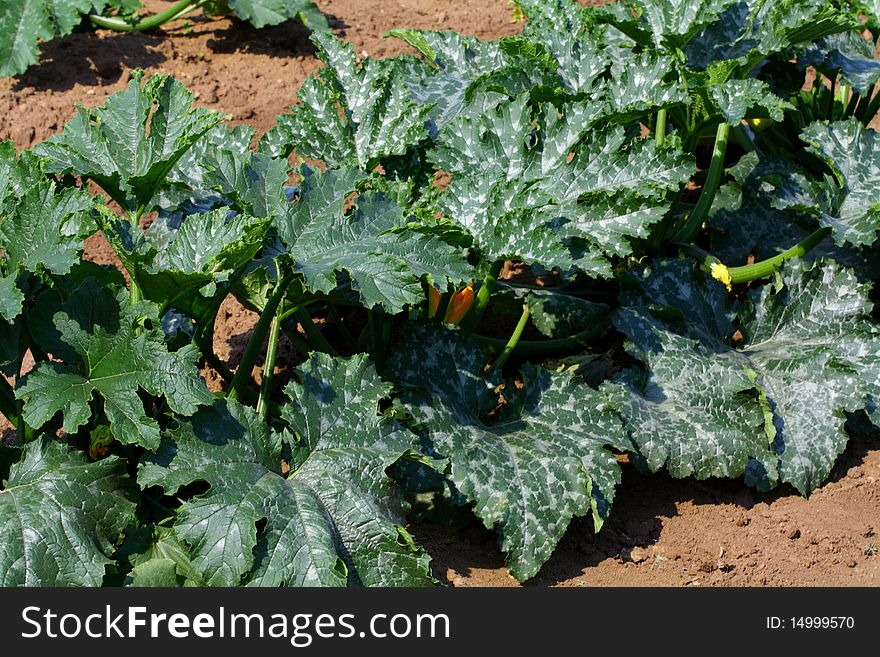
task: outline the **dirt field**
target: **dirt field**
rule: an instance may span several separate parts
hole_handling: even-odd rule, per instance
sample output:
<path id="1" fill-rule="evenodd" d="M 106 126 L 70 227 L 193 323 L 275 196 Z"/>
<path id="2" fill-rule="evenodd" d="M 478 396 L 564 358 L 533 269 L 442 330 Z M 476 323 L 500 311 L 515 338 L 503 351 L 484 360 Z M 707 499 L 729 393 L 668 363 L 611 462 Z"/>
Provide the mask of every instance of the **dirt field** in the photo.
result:
<path id="1" fill-rule="evenodd" d="M 587 521 L 574 522 L 556 553 L 531 584 L 568 586 L 647 585 L 681 586 L 880 585 L 880 535 L 880 439 L 869 439 L 855 439 L 840 458 L 829 483 L 806 501 L 787 488 L 763 496 L 734 481 L 674 481 L 663 475 L 642 478 L 628 465 L 610 520 L 597 537 Z M 60 130 L 79 102 L 93 107 L 126 85 L 132 67 L 173 74 L 198 93 L 199 104 L 228 113 L 236 123 L 247 123 L 261 132 L 272 126 L 276 116 L 294 102 L 297 88 L 319 65 L 304 28 L 294 23 L 258 31 L 240 23 L 194 16 L 150 34 L 79 33 L 45 46 L 43 60 L 19 79 L 0 80 L 0 139 L 13 139 L 19 148 L 26 148 Z M 485 0 L 481 2 L 422 0 L 318 0 L 335 30 L 362 51 L 375 56 L 395 55 L 407 46 L 381 36 L 394 27 L 452 29 L 490 39 L 517 32 L 507 0 Z M 508 574 L 492 535 L 477 524 L 458 531 L 424 524 L 411 529 L 432 555 L 437 577 L 455 586 L 505 586 L 518 584 Z M 218 317 L 217 352 L 235 364 L 255 317 L 233 302 L 227 302 Z M 88 258 L 111 263 L 112 253 L 99 237 L 87 243 Z M 150 11 L 162 10 L 169 3 L 147 0 Z"/>

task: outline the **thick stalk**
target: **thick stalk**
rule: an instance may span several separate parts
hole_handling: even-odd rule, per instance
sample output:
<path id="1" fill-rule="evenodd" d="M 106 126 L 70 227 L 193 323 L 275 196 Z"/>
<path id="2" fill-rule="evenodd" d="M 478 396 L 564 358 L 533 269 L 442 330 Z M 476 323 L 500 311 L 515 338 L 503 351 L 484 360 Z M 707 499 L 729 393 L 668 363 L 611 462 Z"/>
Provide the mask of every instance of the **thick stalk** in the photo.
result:
<path id="1" fill-rule="evenodd" d="M 667 113 L 666 107 L 658 110 L 656 115 L 655 134 L 655 139 L 658 145 L 663 145 L 665 140 Z"/>
<path id="2" fill-rule="evenodd" d="M 297 307 L 293 314 L 302 327 L 307 337 L 311 343 L 316 349 L 333 356 L 337 355 L 336 351 L 329 343 L 315 324 L 311 316 L 304 307 Z"/>
<path id="3" fill-rule="evenodd" d="M 11 424 L 18 427 L 20 418 L 18 401 L 15 397 L 14 391 L 10 383 L 0 374 L 0 414 L 4 415 Z"/>
<path id="4" fill-rule="evenodd" d="M 218 373 L 227 384 L 233 380 L 234 375 L 225 363 L 212 351 L 205 355 L 205 359 Z M 247 386 L 241 394 L 241 400 L 247 403 L 256 405 L 259 399 L 258 393 Z M 274 402 L 268 401 L 266 405 L 269 412 L 273 417 L 281 417 L 281 407 Z"/>
<path id="5" fill-rule="evenodd" d="M 285 335 L 299 353 L 307 355 L 312 351 L 317 350 L 304 340 L 297 329 L 297 322 L 287 319 L 282 319 L 281 325 L 281 329 Z"/>
<path id="6" fill-rule="evenodd" d="M 724 172 L 724 162 L 730 128 L 729 124 L 722 122 L 718 126 L 709 170 L 699 199 L 692 213 L 680 230 L 673 236 L 672 241 L 685 243 L 690 242 L 694 239 L 708 214 L 714 201 L 715 196 Z"/>
<path id="7" fill-rule="evenodd" d="M 131 305 L 135 305 L 143 300 L 143 293 L 139 286 L 133 273 L 130 276 L 130 294 L 129 299 Z"/>
<path id="8" fill-rule="evenodd" d="M 849 84 L 841 83 L 838 88 L 836 98 L 835 100 L 836 108 L 839 108 L 840 113 L 834 117 L 834 120 L 841 120 L 846 117 L 851 95 L 851 88 Z"/>
<path id="9" fill-rule="evenodd" d="M 268 404 L 271 398 L 271 394 L 274 371 L 278 348 L 280 334 L 281 322 L 280 316 L 276 315 L 272 321 L 269 333 L 269 339 L 263 371 L 263 377 L 259 397 L 256 408 L 259 415 L 265 419 L 268 413 Z"/>
<path id="10" fill-rule="evenodd" d="M 564 355 L 580 351 L 588 347 L 590 343 L 605 333 L 608 328 L 608 322 L 601 324 L 566 338 L 543 340 L 518 340 L 510 355 L 530 359 L 541 359 Z M 509 341 L 502 338 L 497 338 L 473 334 L 473 339 L 477 342 L 497 350 L 504 349 Z"/>
<path id="11" fill-rule="evenodd" d="M 713 267 L 713 275 L 729 284 L 740 284 L 772 276 L 775 271 L 787 260 L 798 257 L 802 257 L 814 248 L 831 233 L 830 227 L 823 227 L 815 231 L 798 243 L 780 254 L 752 264 L 736 267 L 727 267 L 722 264 L 719 259 L 691 244 L 676 244 L 683 252 L 702 261 L 706 266 Z M 723 268 L 718 273 L 718 267 Z"/>
<path id="12" fill-rule="evenodd" d="M 482 317 L 485 311 L 499 275 L 504 264 L 504 261 L 500 260 L 492 264 L 489 272 L 484 279 L 480 288 L 477 292 L 473 305 L 465 317 L 459 325 L 463 336 L 467 337 L 472 334 Z"/>
<path id="13" fill-rule="evenodd" d="M 878 91 L 866 106 L 866 109 L 861 120 L 866 126 L 875 117 L 880 109 L 880 91 Z"/>
<path id="14" fill-rule="evenodd" d="M 172 20 L 198 6 L 202 5 L 204 0 L 181 0 L 164 11 L 137 21 L 133 23 L 126 22 L 123 18 L 94 15 L 89 16 L 91 22 L 98 27 L 123 32 L 143 31 L 152 29 Z"/>
<path id="15" fill-rule="evenodd" d="M 387 344 L 385 339 L 386 335 L 385 322 L 386 324 L 386 313 L 382 308 L 377 306 L 376 308 L 368 310 L 371 342 L 371 357 L 378 370 L 384 369 L 386 354 Z"/>
<path id="16" fill-rule="evenodd" d="M 814 248 L 831 233 L 831 227 L 823 227 L 813 232 L 802 241 L 778 255 L 753 264 L 736 267 L 728 268 L 731 278 L 731 283 L 735 284 L 748 282 L 771 276 L 778 267 L 786 260 L 798 257 L 802 257 Z"/>
<path id="17" fill-rule="evenodd" d="M 339 314 L 337 310 L 333 305 L 329 305 L 329 314 L 334 323 L 342 335 L 343 338 L 352 350 L 356 351 L 358 347 L 355 339 L 346 326 Z"/>
<path id="18" fill-rule="evenodd" d="M 493 368 L 496 371 L 500 371 L 511 355 L 514 351 L 528 322 L 530 315 L 530 311 L 527 304 L 523 304 L 523 308 L 521 316 L 511 336 L 507 342 L 503 350 L 494 363 Z"/>
<path id="19" fill-rule="evenodd" d="M 285 294 L 292 277 L 286 276 L 279 280 L 261 315 L 249 341 L 232 381 L 228 393 L 228 397 L 234 399 L 240 399 L 251 378 L 252 371 L 261 348 L 262 342 L 266 335 Z"/>

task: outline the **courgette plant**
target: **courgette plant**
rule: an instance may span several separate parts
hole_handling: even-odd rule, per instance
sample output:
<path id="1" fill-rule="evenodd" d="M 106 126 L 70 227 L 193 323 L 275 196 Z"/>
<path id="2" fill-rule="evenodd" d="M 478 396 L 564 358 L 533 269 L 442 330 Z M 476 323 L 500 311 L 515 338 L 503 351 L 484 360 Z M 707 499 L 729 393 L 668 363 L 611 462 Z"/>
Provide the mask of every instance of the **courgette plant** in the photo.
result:
<path id="1" fill-rule="evenodd" d="M 0 77 L 20 75 L 39 60 L 41 43 L 65 36 L 82 29 L 102 29 L 124 32 L 148 31 L 182 18 L 199 9 L 209 16 L 232 15 L 258 28 L 278 24 L 291 19 L 298 19 L 310 29 L 327 31 L 329 27 L 327 20 L 312 0 L 175 0 L 166 10 L 150 15 L 141 15 L 143 6 L 139 0 L 5 0 L 0 6 Z"/>
<path id="2" fill-rule="evenodd" d="M 663 469 L 676 477 L 734 477 L 764 491 L 781 484 L 807 495 L 825 480 L 852 431 L 872 426 L 880 383 L 880 336 L 872 303 L 880 212 L 880 148 L 876 133 L 878 7 L 827 1 L 646 0 L 587 9 L 567 0 L 518 0 L 527 21 L 521 35 L 488 42 L 450 32 L 394 30 L 415 52 L 390 59 L 357 59 L 352 47 L 323 32 L 312 35 L 325 66 L 302 85 L 297 103 L 257 142 L 249 128 L 228 128 L 219 114 L 193 107 L 193 96 L 171 77 L 134 75 L 128 87 L 94 111 L 81 108 L 60 134 L 19 155 L 9 143 L 0 147 L 0 366 L 0 411 L 19 429 L 2 454 L 0 581 L 8 585 L 432 585 L 429 557 L 406 530 L 411 503 L 428 500 L 424 514 L 461 506 L 497 533 L 511 573 L 523 581 L 538 573 L 574 517 L 588 516 L 599 532 L 621 481 L 620 455 L 647 473 Z M 231 295 L 260 316 L 237 364 L 223 361 L 213 347 L 219 305 Z M 99 230 L 115 250 L 120 270 L 83 260 L 83 240 Z M 224 389 L 209 393 L 198 368 L 213 368 Z M 297 357 L 287 363 L 278 347 L 286 340 Z M 323 163 L 290 167 L 291 155 Z M 28 351 L 37 365 L 23 372 Z"/>

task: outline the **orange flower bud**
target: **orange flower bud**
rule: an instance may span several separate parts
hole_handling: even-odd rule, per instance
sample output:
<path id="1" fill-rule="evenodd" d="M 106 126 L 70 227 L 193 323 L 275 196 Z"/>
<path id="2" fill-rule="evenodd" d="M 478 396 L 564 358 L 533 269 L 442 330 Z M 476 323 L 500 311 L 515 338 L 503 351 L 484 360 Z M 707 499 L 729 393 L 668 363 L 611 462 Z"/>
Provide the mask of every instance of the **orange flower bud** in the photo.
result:
<path id="1" fill-rule="evenodd" d="M 441 299 L 441 295 L 438 289 L 432 285 L 428 287 L 427 301 L 428 303 L 428 317 L 433 318 L 437 313 Z"/>
<path id="2" fill-rule="evenodd" d="M 473 281 L 472 282 L 454 294 L 451 299 L 447 308 L 444 320 L 447 323 L 456 325 L 462 320 L 469 310 L 473 303 L 475 297 Z"/>

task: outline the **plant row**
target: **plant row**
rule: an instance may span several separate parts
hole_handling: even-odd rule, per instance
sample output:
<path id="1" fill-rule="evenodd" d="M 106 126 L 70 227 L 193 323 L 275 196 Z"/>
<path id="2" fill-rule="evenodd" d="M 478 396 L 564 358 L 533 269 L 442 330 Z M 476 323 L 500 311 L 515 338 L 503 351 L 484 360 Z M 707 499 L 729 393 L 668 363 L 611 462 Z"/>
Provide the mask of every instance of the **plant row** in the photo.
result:
<path id="1" fill-rule="evenodd" d="M 358 60 L 351 46 L 324 32 L 312 35 L 325 66 L 299 89 L 299 102 L 259 139 L 246 127 L 229 128 L 221 115 L 193 106 L 193 95 L 171 77 L 134 75 L 128 87 L 95 110 L 81 107 L 60 133 L 19 155 L 10 143 L 0 148 L 0 410 L 17 428 L 17 445 L 0 449 L 0 583 L 7 585 L 430 585 L 430 557 L 405 529 L 410 512 L 438 520 L 463 509 L 496 533 L 512 574 L 522 580 L 535 576 L 575 517 L 587 516 L 598 531 L 611 511 L 624 455 L 642 471 L 665 470 L 674 477 L 733 477 L 763 491 L 784 483 L 806 496 L 824 482 L 853 431 L 870 431 L 880 384 L 880 332 L 872 301 L 880 223 L 880 142 L 870 124 L 879 112 L 878 7 L 831 1 L 644 0 L 586 9 L 568 0 L 519 0 L 527 20 L 521 35 L 487 42 L 452 32 L 394 30 L 413 52 L 396 58 Z M 214 351 L 220 305 L 231 296 L 260 316 L 235 366 Z M 120 269 L 84 260 L 83 241 L 99 231 L 114 249 Z M 202 376 L 211 369 L 224 381 L 222 390 L 210 393 Z"/>

